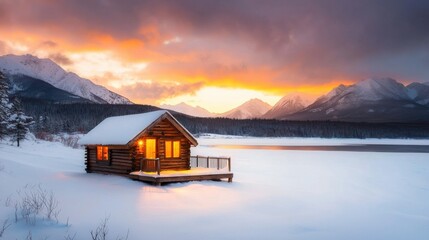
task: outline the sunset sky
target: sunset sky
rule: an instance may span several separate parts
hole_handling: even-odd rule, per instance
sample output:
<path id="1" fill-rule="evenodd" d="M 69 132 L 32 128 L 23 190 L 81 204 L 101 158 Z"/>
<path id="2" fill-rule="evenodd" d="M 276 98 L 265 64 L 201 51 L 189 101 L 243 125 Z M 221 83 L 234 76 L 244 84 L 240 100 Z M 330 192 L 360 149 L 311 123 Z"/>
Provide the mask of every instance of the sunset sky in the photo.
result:
<path id="1" fill-rule="evenodd" d="M 301 92 L 317 95 L 325 93 L 340 83 L 349 84 L 370 77 L 392 77 L 405 83 L 412 81 L 429 82 L 429 1 L 397 0 L 283 0 L 275 1 L 263 0 L 197 0 L 191 1 L 97 0 L 0 0 L 0 55 L 29 53 L 41 57 L 49 57 L 66 69 L 91 80 L 127 97 L 134 102 L 155 105 L 164 103 L 175 104 L 183 101 L 193 106 L 199 105 L 213 112 L 224 112 L 256 96 L 272 105 L 281 97 L 291 92 Z"/>

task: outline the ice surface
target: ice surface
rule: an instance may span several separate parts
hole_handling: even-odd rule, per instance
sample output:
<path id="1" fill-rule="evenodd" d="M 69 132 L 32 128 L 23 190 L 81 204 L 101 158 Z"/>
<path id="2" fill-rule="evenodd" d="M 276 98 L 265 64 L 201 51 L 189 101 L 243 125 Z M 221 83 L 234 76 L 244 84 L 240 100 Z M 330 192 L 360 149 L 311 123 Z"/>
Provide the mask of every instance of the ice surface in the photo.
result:
<path id="1" fill-rule="evenodd" d="M 65 147 L 58 143 L 41 142 L 37 143 L 27 141 L 19 148 L 2 143 L 0 145 L 0 199 L 0 225 L 6 217 L 13 219 L 14 212 L 13 207 L 5 207 L 5 201 L 9 196 L 16 197 L 17 191 L 28 184 L 39 184 L 55 193 L 62 209 L 59 224 L 38 222 L 35 226 L 28 226 L 21 220 L 6 231 L 3 239 L 25 239 L 30 229 L 34 239 L 63 239 L 67 233 L 76 234 L 76 239 L 90 239 L 90 233 L 104 217 L 109 216 L 110 238 L 115 240 L 116 236 L 124 236 L 129 228 L 129 239 L 333 239 L 427 239 L 429 235 L 429 153 L 391 153 L 349 152 L 222 149 L 206 145 L 215 144 L 279 144 L 294 143 L 308 145 L 362 143 L 427 144 L 429 140 L 393 140 L 323 139 L 249 138 L 223 137 L 211 135 L 198 139 L 202 145 L 192 149 L 192 155 L 231 156 L 234 175 L 234 183 L 205 181 L 173 184 L 157 187 L 122 177 L 96 174 L 87 174 L 84 170 L 84 150 Z M 71 227 L 63 226 L 68 217 Z"/>

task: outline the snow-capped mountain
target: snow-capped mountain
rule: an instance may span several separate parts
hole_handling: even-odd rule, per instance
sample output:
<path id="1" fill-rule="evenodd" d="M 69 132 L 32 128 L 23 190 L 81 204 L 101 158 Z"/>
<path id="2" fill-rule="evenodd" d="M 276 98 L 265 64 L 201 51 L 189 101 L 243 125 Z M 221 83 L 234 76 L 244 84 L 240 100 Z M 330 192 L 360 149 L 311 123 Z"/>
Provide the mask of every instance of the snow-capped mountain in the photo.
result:
<path id="1" fill-rule="evenodd" d="M 295 93 L 293 94 L 289 94 L 280 99 L 271 109 L 262 116 L 262 118 L 273 119 L 281 119 L 289 115 L 299 111 L 303 109 L 309 105 L 310 101 L 301 94 Z"/>
<path id="2" fill-rule="evenodd" d="M 8 78 L 9 86 L 9 93 L 12 97 L 17 96 L 21 98 L 31 99 L 35 99 L 48 102 L 59 103 L 91 103 L 91 101 L 85 98 L 75 95 L 63 90 L 56 88 L 50 84 L 44 81 L 27 76 L 21 75 L 14 75 Z"/>
<path id="3" fill-rule="evenodd" d="M 379 79 L 368 79 L 349 86 L 340 85 L 327 94 L 319 98 L 312 104 L 306 108 L 296 113 L 287 116 L 286 119 L 297 120 L 331 120 L 354 121 L 427 121 L 429 118 L 429 108 L 415 101 L 417 91 L 411 91 L 411 90 L 395 80 L 387 78 Z"/>
<path id="4" fill-rule="evenodd" d="M 229 111 L 219 115 L 219 116 L 228 118 L 239 119 L 244 119 L 261 118 L 267 111 L 271 109 L 272 106 L 267 103 L 262 101 L 262 100 L 255 98 L 254 98 L 233 109 Z"/>
<path id="5" fill-rule="evenodd" d="M 160 106 L 160 108 L 171 110 L 182 113 L 192 116 L 201 117 L 213 117 L 217 114 L 212 113 L 205 109 L 199 106 L 194 107 L 183 102 L 176 105 L 171 105 L 165 104 Z"/>
<path id="6" fill-rule="evenodd" d="M 31 55 L 24 55 L 20 56 L 14 55 L 6 55 L 0 57 L 0 70 L 4 72 L 8 75 L 23 75 L 42 80 L 54 86 L 55 87 L 73 94 L 90 100 L 97 103 L 124 104 L 133 104 L 130 100 L 111 91 L 102 86 L 95 84 L 89 80 L 80 77 L 74 73 L 70 72 L 67 72 L 58 65 L 49 59 L 40 59 Z"/>
<path id="7" fill-rule="evenodd" d="M 429 82 L 423 83 L 419 83 L 415 82 L 408 85 L 407 88 L 409 90 L 409 94 L 412 98 L 415 101 L 420 104 L 429 106 Z"/>

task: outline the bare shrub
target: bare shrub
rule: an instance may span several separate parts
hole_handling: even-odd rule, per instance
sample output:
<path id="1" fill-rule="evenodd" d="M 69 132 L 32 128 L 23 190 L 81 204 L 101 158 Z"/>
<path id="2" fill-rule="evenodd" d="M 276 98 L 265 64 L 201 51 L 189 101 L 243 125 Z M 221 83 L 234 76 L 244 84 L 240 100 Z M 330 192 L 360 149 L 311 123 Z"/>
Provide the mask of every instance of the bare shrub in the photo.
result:
<path id="1" fill-rule="evenodd" d="M 47 141 L 51 141 L 51 143 L 54 139 L 54 136 L 51 134 L 47 132 L 36 132 L 35 136 L 38 140 L 39 139 Z"/>
<path id="2" fill-rule="evenodd" d="M 119 237 L 119 236 L 115 239 L 118 240 L 128 240 L 129 234 L 129 228 L 125 237 Z"/>
<path id="3" fill-rule="evenodd" d="M 45 208 L 45 217 L 46 215 L 47 219 L 52 220 L 54 217 L 58 222 L 58 216 L 60 212 L 60 211 L 58 208 L 59 203 L 58 200 L 56 200 L 54 193 L 51 191 L 48 195 L 46 191 L 47 190 L 40 189 L 41 193 L 41 194 L 43 197 L 43 204 Z"/>
<path id="4" fill-rule="evenodd" d="M 78 143 L 79 137 L 77 136 L 69 135 L 67 136 L 61 136 L 60 141 L 62 143 L 66 146 L 67 146 L 77 149 L 75 148 L 79 148 L 79 144 Z"/>
<path id="5" fill-rule="evenodd" d="M 21 200 L 20 207 L 21 216 L 26 222 L 26 223 L 34 225 L 36 221 L 36 218 L 41 211 L 44 206 L 44 202 L 46 201 L 46 196 L 44 195 L 45 191 L 42 190 L 39 185 L 38 189 L 34 190 L 28 190 L 23 192 L 23 195 Z"/>
<path id="6" fill-rule="evenodd" d="M 107 217 L 103 220 L 102 220 L 95 230 L 92 230 L 90 231 L 92 240 L 106 240 L 109 230 L 107 225 L 109 218 Z"/>
<path id="7" fill-rule="evenodd" d="M 76 233 L 73 234 L 75 235 L 71 235 L 69 234 L 64 237 L 65 240 L 74 240 L 76 236 Z"/>
<path id="8" fill-rule="evenodd" d="M 64 133 L 52 134 L 45 132 L 39 132 L 34 136 L 38 139 L 39 139 L 52 142 L 59 142 L 65 145 L 66 146 L 74 148 L 79 148 L 78 140 L 80 139 L 80 135 L 78 134 L 68 134 Z"/>
<path id="9" fill-rule="evenodd" d="M 0 227 L 0 238 L 2 237 L 4 233 L 11 225 L 10 221 L 9 223 L 9 218 L 8 218 L 4 220 L 2 225 Z"/>
<path id="10" fill-rule="evenodd" d="M 92 230 L 90 231 L 92 240 L 106 240 L 108 239 L 107 236 L 109 232 L 108 221 L 109 221 L 109 217 L 107 217 L 103 220 L 102 220 L 95 230 Z M 116 240 L 127 240 L 129 235 L 129 231 L 128 229 L 127 234 L 125 237 L 117 237 Z"/>
<path id="11" fill-rule="evenodd" d="M 18 218 L 19 204 L 20 203 L 16 202 L 15 201 L 14 208 L 15 212 L 14 210 L 15 223 L 18 222 Z"/>
<path id="12" fill-rule="evenodd" d="M 36 187 L 27 185 L 22 191 L 17 191 L 20 198 L 20 200 L 15 203 L 15 222 L 19 221 L 18 220 L 18 213 L 20 213 L 21 217 L 25 220 L 27 224 L 30 224 L 34 225 L 38 216 L 42 215 L 44 217 L 48 220 L 52 220 L 55 219 L 58 223 L 58 218 L 60 211 L 59 207 L 59 203 L 52 191 L 48 191 L 42 188 L 40 185 Z"/>
<path id="13" fill-rule="evenodd" d="M 32 235 L 31 231 L 29 231 L 26 237 L 26 240 L 32 240 L 33 238 L 32 239 Z"/>
<path id="14" fill-rule="evenodd" d="M 12 195 L 9 195 L 5 200 L 5 207 L 10 207 L 12 203 Z"/>

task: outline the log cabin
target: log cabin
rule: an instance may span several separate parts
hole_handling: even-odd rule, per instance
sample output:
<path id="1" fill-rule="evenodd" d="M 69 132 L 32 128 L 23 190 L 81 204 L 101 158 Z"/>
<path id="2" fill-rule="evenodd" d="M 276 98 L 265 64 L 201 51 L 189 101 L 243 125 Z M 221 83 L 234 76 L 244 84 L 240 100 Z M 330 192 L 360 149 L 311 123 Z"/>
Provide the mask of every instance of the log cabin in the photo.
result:
<path id="1" fill-rule="evenodd" d="M 166 110 L 160 110 L 146 113 L 112 117 L 107 118 L 104 120 L 82 138 L 78 143 L 85 146 L 85 160 L 86 172 L 90 173 L 94 172 L 107 174 L 128 175 L 134 171 L 157 171 L 170 170 L 186 170 L 190 169 L 190 150 L 191 146 L 197 146 L 197 141 L 193 135 L 184 127 Z"/>

